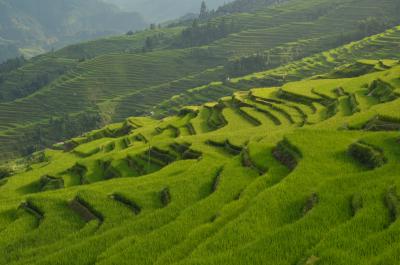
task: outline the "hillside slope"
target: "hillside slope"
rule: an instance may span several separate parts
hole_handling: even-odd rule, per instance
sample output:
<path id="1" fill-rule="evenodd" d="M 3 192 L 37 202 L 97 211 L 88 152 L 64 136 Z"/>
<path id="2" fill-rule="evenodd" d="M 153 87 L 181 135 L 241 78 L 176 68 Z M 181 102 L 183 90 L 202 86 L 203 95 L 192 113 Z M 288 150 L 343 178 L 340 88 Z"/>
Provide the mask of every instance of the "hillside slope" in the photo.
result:
<path id="1" fill-rule="evenodd" d="M 182 27 L 149 30 L 130 36 L 122 36 L 74 46 L 35 58 L 22 66 L 3 73 L 0 82 L 0 143 L 3 159 L 20 154 L 24 154 L 99 126 L 105 123 L 121 121 L 130 115 L 166 114 L 166 109 L 173 112 L 173 108 L 166 108 L 164 103 L 177 95 L 197 91 L 197 87 L 207 86 L 211 82 L 225 81 L 229 78 L 275 68 L 302 59 L 382 31 L 398 20 L 399 1 L 387 0 L 378 2 L 370 0 L 350 0 L 340 1 L 316 0 L 310 1 L 292 0 L 279 4 L 267 5 L 253 12 L 237 13 L 217 17 L 186 28 L 182 32 Z M 211 89 L 211 93 L 199 94 L 197 99 L 182 97 L 181 105 L 193 102 L 200 102 L 230 94 L 235 90 L 253 86 L 249 83 L 224 87 L 219 83 Z M 257 67 L 248 72 L 246 67 L 252 64 L 252 56 L 261 54 L 264 61 Z M 232 71 L 230 67 L 243 64 L 244 71 Z M 267 85 L 279 85 L 286 81 L 285 77 L 274 83 L 267 81 Z M 387 42 L 388 47 L 397 41 L 393 39 Z M 375 27 L 362 28 L 365 23 Z M 396 58 L 397 53 L 384 58 Z M 223 31 L 214 36 L 217 29 Z M 312 64 L 319 64 L 319 58 Z M 299 74 L 303 77 L 311 73 Z M 310 66 L 303 66 L 303 71 Z"/>
<path id="2" fill-rule="evenodd" d="M 400 115 L 400 65 L 398 60 L 365 60 L 364 64 L 371 67 L 369 73 L 343 77 L 317 78 L 290 83 L 277 87 L 251 89 L 204 105 L 183 108 L 177 116 L 168 117 L 160 121 L 149 118 L 132 118 L 71 140 L 12 164 L 17 174 L 1 179 L 0 196 L 0 264 L 281 264 L 397 264 L 399 260 L 399 203 Z M 341 67 L 343 72 L 351 72 L 351 65 Z"/>
<path id="3" fill-rule="evenodd" d="M 276 86 L 284 84 L 285 82 L 301 80 L 310 76 L 314 76 L 318 75 L 328 77 L 347 77 L 355 75 L 359 75 L 367 73 L 373 69 L 373 65 L 368 64 L 368 60 L 378 60 L 381 58 L 389 58 L 393 60 L 400 60 L 400 25 L 379 34 L 368 37 L 358 41 L 306 57 L 300 60 L 293 61 L 280 67 L 269 70 L 254 73 L 222 82 L 213 82 L 207 85 L 190 89 L 179 95 L 175 95 L 171 98 L 161 103 L 157 109 L 161 114 L 168 112 L 175 111 L 184 106 L 190 104 L 201 104 L 208 101 L 247 87 L 271 85 Z M 296 44 L 289 44 L 288 49 L 293 49 L 292 45 Z"/>
<path id="4" fill-rule="evenodd" d="M 55 0 L 37 0 L 33 1 L 27 0 L 0 0 L 0 62 L 15 57 L 20 54 L 30 57 L 41 53 L 73 43 L 104 36 L 123 33 L 129 30 L 141 29 L 146 25 L 140 14 L 133 12 L 122 12 L 115 6 L 96 0 L 71 0 L 67 1 Z"/>

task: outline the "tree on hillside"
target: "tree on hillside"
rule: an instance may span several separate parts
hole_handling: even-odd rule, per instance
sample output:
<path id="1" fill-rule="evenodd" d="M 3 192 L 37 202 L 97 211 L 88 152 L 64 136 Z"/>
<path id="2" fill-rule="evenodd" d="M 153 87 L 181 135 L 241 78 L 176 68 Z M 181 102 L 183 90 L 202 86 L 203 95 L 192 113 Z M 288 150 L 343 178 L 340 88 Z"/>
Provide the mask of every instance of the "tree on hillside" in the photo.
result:
<path id="1" fill-rule="evenodd" d="M 377 34 L 389 28 L 389 23 L 386 22 L 388 21 L 385 21 L 376 17 L 369 17 L 365 19 L 360 21 L 359 20 L 358 27 L 359 25 L 359 29 L 363 34 L 364 36 L 368 36 L 372 35 Z"/>
<path id="2" fill-rule="evenodd" d="M 25 56 L 21 56 L 13 59 L 9 59 L 6 61 L 0 64 L 0 73 L 5 73 L 16 69 L 20 67 L 25 64 L 27 60 L 23 57 Z"/>
<path id="3" fill-rule="evenodd" d="M 202 1 L 201 5 L 199 18 L 202 19 L 203 19 L 207 18 L 208 14 L 208 12 L 207 7 L 205 1 Z"/>
<path id="4" fill-rule="evenodd" d="M 206 23 L 200 24 L 198 19 L 193 20 L 192 26 L 187 28 L 182 31 L 180 41 L 179 43 L 176 43 L 176 46 L 183 47 L 190 47 L 202 45 L 213 42 L 218 39 L 223 38 L 230 34 L 238 31 L 239 27 L 235 24 L 233 20 L 229 22 L 226 21 L 224 17 L 218 21 L 207 21 Z"/>
<path id="5" fill-rule="evenodd" d="M 229 62 L 226 66 L 225 64 L 225 69 L 228 75 L 236 77 L 236 76 L 240 76 L 255 72 L 261 71 L 266 69 L 267 67 L 267 56 L 263 53 L 259 52 L 252 55 L 239 58 Z"/>
<path id="6" fill-rule="evenodd" d="M 152 50 L 154 47 L 154 43 L 153 38 L 149 37 L 147 37 L 145 41 L 144 49 L 145 53 L 147 51 L 152 51 Z"/>

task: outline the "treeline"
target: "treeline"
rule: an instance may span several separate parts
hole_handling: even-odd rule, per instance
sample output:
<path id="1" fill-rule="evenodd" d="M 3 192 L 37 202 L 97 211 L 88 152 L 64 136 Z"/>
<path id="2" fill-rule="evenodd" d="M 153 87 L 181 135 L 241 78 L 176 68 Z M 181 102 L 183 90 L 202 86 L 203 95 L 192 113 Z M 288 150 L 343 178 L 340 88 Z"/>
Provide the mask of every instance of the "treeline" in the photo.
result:
<path id="1" fill-rule="evenodd" d="M 249 56 L 245 56 L 231 61 L 227 63 L 226 67 L 225 65 L 225 70 L 229 76 L 237 77 L 238 76 L 242 76 L 251 73 L 261 71 L 267 68 L 268 64 L 268 56 L 265 54 L 260 52 Z"/>
<path id="2" fill-rule="evenodd" d="M 35 92 L 50 82 L 50 75 L 47 73 L 41 73 L 41 74 L 34 77 L 36 78 L 26 84 L 21 85 L 16 87 L 11 91 L 10 95 L 12 99 L 21 98 L 31 94 Z M 5 99 L 3 95 L 0 95 L 0 100 Z"/>
<path id="3" fill-rule="evenodd" d="M 220 7 L 215 11 L 213 11 L 209 12 L 209 16 L 223 15 L 227 14 L 243 12 L 249 12 L 254 11 L 261 7 L 265 6 L 267 4 L 278 4 L 285 1 L 286 0 L 237 0 L 230 3 L 228 3 Z"/>
<path id="4" fill-rule="evenodd" d="M 4 62 L 0 64 L 0 78 L 1 78 L 2 74 L 9 72 L 18 68 L 24 65 L 27 60 L 22 56 L 11 59 L 9 59 Z M 0 79 L 0 83 L 1 83 L 1 79 Z"/>
<path id="5" fill-rule="evenodd" d="M 142 52 L 148 52 L 153 50 L 153 49 L 165 46 L 168 46 L 171 42 L 172 41 L 170 37 L 169 36 L 165 34 L 160 32 L 160 33 L 150 36 L 146 37 L 144 45 L 143 44 Z M 155 27 L 154 29 L 151 30 L 155 30 Z"/>
<path id="6" fill-rule="evenodd" d="M 77 115 L 71 115 L 67 114 L 60 117 L 53 117 L 45 124 L 40 124 L 35 126 L 28 131 L 24 132 L 16 147 L 21 155 L 25 156 L 33 153 L 37 151 L 50 146 L 56 142 L 66 140 L 77 136 L 89 131 L 100 127 L 104 125 L 103 120 L 98 111 L 90 111 Z"/>
<path id="7" fill-rule="evenodd" d="M 372 35 L 378 34 L 394 26 L 395 26 L 396 22 L 394 21 L 389 21 L 388 19 L 382 18 L 380 19 L 376 17 L 369 17 L 365 19 L 358 22 L 359 33 L 363 35 L 363 37 L 366 37 Z"/>
<path id="8" fill-rule="evenodd" d="M 11 90 L 7 92 L 2 90 L 2 84 L 7 78 L 6 76 L 0 75 L 0 101 L 6 101 L 24 97 L 30 95 L 47 85 L 55 79 L 65 73 L 69 69 L 66 67 L 61 66 L 61 67 L 56 68 L 51 72 L 45 72 L 39 73 L 33 76 L 29 76 L 26 73 L 26 78 L 22 73 L 20 79 L 21 77 L 20 83 Z"/>
<path id="9" fill-rule="evenodd" d="M 183 47 L 191 47 L 203 45 L 208 44 L 218 39 L 223 38 L 232 33 L 236 32 L 240 30 L 239 26 L 235 24 L 233 20 L 228 21 L 224 18 L 217 21 L 209 21 L 205 24 L 201 24 L 199 19 L 194 19 L 192 25 L 184 29 L 178 39 L 174 44 L 174 46 L 182 48 Z"/>

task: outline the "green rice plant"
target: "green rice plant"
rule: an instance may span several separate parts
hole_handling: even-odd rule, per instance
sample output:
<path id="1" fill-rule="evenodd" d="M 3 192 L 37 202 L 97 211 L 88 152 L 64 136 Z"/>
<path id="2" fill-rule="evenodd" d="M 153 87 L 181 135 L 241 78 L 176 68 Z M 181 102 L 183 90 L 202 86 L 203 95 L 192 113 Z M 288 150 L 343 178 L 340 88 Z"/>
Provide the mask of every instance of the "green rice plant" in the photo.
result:
<path id="1" fill-rule="evenodd" d="M 214 130 L 220 129 L 221 128 L 227 125 L 227 121 L 226 120 L 222 114 L 222 110 L 225 106 L 222 104 L 218 104 L 211 108 L 210 109 L 210 114 L 207 120 L 207 123 L 210 128 Z"/>
<path id="2" fill-rule="evenodd" d="M 127 198 L 123 195 L 120 193 L 113 193 L 111 196 L 111 198 L 119 202 L 120 202 L 125 205 L 133 211 L 136 215 L 140 213 L 142 208 L 133 201 Z"/>
<path id="3" fill-rule="evenodd" d="M 39 190 L 42 191 L 53 190 L 60 189 L 64 188 L 64 180 L 61 178 L 45 175 L 40 178 L 39 185 Z"/>
<path id="4" fill-rule="evenodd" d="M 128 155 L 126 158 L 127 163 L 129 167 L 139 175 L 139 176 L 144 175 L 146 174 L 146 170 L 144 165 L 138 162 L 136 158 L 133 157 Z"/>
<path id="5" fill-rule="evenodd" d="M 4 178 L 0 180 L 0 187 L 4 186 L 6 183 L 7 185 L 8 179 L 6 178 Z"/>
<path id="6" fill-rule="evenodd" d="M 319 200 L 318 194 L 314 193 L 307 199 L 307 200 L 303 208 L 303 212 L 302 210 L 303 215 L 307 214 L 310 211 L 316 206 Z"/>
<path id="7" fill-rule="evenodd" d="M 171 200 L 171 196 L 170 191 L 168 187 L 164 188 L 160 193 L 160 199 L 163 207 L 169 206 L 167 205 L 170 204 Z"/>
<path id="8" fill-rule="evenodd" d="M 378 167 L 380 167 L 387 163 L 387 159 L 384 155 L 383 150 L 380 149 L 374 146 L 367 144 L 363 142 L 357 142 L 350 145 L 348 151 L 349 155 L 351 156 L 358 161 L 364 166 L 369 169 L 374 169 Z"/>
<path id="9" fill-rule="evenodd" d="M 360 194 L 356 194 L 351 197 L 351 212 L 354 217 L 357 213 L 359 211 L 363 208 L 363 199 L 361 195 Z"/>
<path id="10" fill-rule="evenodd" d="M 100 224 L 104 221 L 104 217 L 101 213 L 97 211 L 86 201 L 78 195 L 74 198 L 74 199 L 69 202 L 69 207 L 75 212 L 84 220 L 87 222 L 94 220 L 99 220 Z"/>
<path id="11" fill-rule="evenodd" d="M 391 223 L 395 222 L 399 216 L 397 215 L 399 215 L 400 203 L 399 198 L 397 194 L 397 191 L 395 186 L 391 186 L 387 191 L 385 195 L 385 203 L 388 209 L 389 216 L 390 222 Z"/>
<path id="12" fill-rule="evenodd" d="M 288 92 L 281 89 L 280 89 L 277 94 L 277 97 L 282 99 L 296 103 L 307 105 L 309 107 L 315 112 L 316 112 L 316 109 L 312 103 L 313 103 L 313 100 L 307 97 L 298 95 L 294 95 Z"/>
<path id="13" fill-rule="evenodd" d="M 169 164 L 176 160 L 177 158 L 167 150 L 163 150 L 159 148 L 155 147 L 151 147 L 148 151 L 149 156 L 157 159 L 164 162 L 165 164 Z"/>
<path id="14" fill-rule="evenodd" d="M 71 168 L 67 169 L 67 172 L 79 178 L 80 185 L 81 184 L 88 184 L 87 180 L 85 178 L 86 172 L 87 174 L 87 169 L 85 166 L 78 163 L 75 163 Z"/>
<path id="15" fill-rule="evenodd" d="M 191 124 L 190 122 L 185 125 L 185 126 L 189 132 L 190 135 L 195 135 L 197 134 L 195 129 L 192 124 L 192 122 Z"/>
<path id="16" fill-rule="evenodd" d="M 221 174 L 223 170 L 223 167 L 222 167 L 220 168 L 219 168 L 212 183 L 211 189 L 211 193 L 212 193 L 216 192 L 221 181 Z"/>
<path id="17" fill-rule="evenodd" d="M 285 140 L 280 141 L 276 147 L 274 148 L 273 153 L 274 157 L 288 168 L 291 170 L 294 170 L 302 156 L 299 150 L 294 146 L 286 139 L 283 139 Z"/>
<path id="18" fill-rule="evenodd" d="M 347 95 L 347 92 L 344 91 L 343 87 L 336 87 L 338 88 L 334 88 L 333 91 L 336 95 L 337 97 L 341 97 Z"/>
<path id="19" fill-rule="evenodd" d="M 98 161 L 98 165 L 100 168 L 101 174 L 102 174 L 104 179 L 107 180 L 120 177 L 120 173 L 115 169 L 111 166 L 112 161 L 104 161 L 100 160 Z"/>
<path id="20" fill-rule="evenodd" d="M 378 99 L 380 103 L 394 100 L 398 97 L 394 94 L 393 89 L 390 84 L 388 84 L 379 79 L 373 81 L 370 85 L 368 89 L 368 96 L 371 96 Z"/>
<path id="21" fill-rule="evenodd" d="M 110 152 L 114 150 L 116 146 L 115 142 L 111 142 L 104 147 L 105 152 Z"/>
<path id="22" fill-rule="evenodd" d="M 358 103 L 356 98 L 354 94 L 349 94 L 348 99 L 349 104 L 350 106 L 350 110 L 352 114 L 357 113 L 355 112 L 360 112 L 359 103 Z"/>
<path id="23" fill-rule="evenodd" d="M 194 159 L 198 160 L 201 159 L 202 155 L 202 152 L 200 151 L 195 150 L 191 149 L 190 149 L 186 151 L 185 151 L 182 156 L 182 159 L 190 159 L 188 160 Z"/>
<path id="24" fill-rule="evenodd" d="M 363 125 L 363 129 L 369 131 L 399 131 L 400 129 L 400 120 L 391 117 L 378 115 L 368 121 Z"/>
<path id="25" fill-rule="evenodd" d="M 45 215 L 44 214 L 33 202 L 31 199 L 28 199 L 28 200 L 20 204 L 19 208 L 23 209 L 27 212 L 35 217 L 37 221 L 37 225 L 41 224 L 40 223 L 43 219 Z"/>

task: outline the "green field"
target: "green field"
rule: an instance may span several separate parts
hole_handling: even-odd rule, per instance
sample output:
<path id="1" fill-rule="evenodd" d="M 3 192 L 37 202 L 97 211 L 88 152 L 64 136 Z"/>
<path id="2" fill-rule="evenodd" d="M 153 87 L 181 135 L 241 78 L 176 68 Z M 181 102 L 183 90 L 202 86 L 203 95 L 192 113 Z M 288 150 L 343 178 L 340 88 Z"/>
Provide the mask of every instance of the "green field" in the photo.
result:
<path id="1" fill-rule="evenodd" d="M 370 73 L 343 78 L 317 78 L 289 83 L 280 87 L 249 89 L 204 105 L 183 108 L 178 115 L 156 120 L 149 118 L 132 118 L 56 145 L 31 157 L 17 160 L 9 164 L 17 173 L 1 181 L 0 203 L 0 264 L 327 264 L 398 264 L 400 241 L 398 235 L 399 188 L 400 131 L 400 65 L 398 61 L 370 61 L 363 61 L 375 67 Z M 352 65 L 339 68 L 350 72 Z M 385 69 L 378 68 L 384 63 Z"/>
<path id="2" fill-rule="evenodd" d="M 264 0 L 246 1 L 246 11 L 214 15 L 191 28 L 199 31 L 219 25 L 231 25 L 233 32 L 199 45 L 188 45 L 181 30 L 190 30 L 191 21 L 155 29 L 78 44 L 24 61 L 20 66 L 5 70 L 0 65 L 0 265 L 86 264 L 189 265 L 396 265 L 400 264 L 400 25 L 398 0 L 290 0 L 260 5 Z"/>
<path id="3" fill-rule="evenodd" d="M 139 32 L 130 36 L 118 36 L 70 46 L 63 49 L 36 57 L 20 67 L 0 74 L 0 161 L 26 154 L 112 122 L 119 122 L 130 116 L 155 114 L 159 118 L 175 113 L 182 105 L 199 104 L 224 96 L 228 96 L 235 91 L 246 89 L 256 86 L 277 85 L 325 72 L 345 62 L 353 62 L 353 57 L 365 59 L 352 51 L 380 50 L 379 54 L 371 53 L 371 59 L 396 59 L 399 54 L 392 54 L 393 44 L 397 42 L 398 28 L 384 36 L 374 35 L 397 23 L 399 6 L 396 0 L 375 1 L 369 0 L 311 0 L 291 0 L 278 4 L 257 6 L 256 11 L 242 12 L 219 16 L 199 23 L 205 27 L 224 23 L 233 27 L 235 31 L 200 46 L 183 48 L 176 45 L 186 24 Z M 244 82 L 238 85 L 218 83 L 231 76 L 225 66 L 234 60 L 255 54 L 263 53 L 268 55 L 268 63 L 259 71 L 265 71 L 253 77 L 238 77 Z M 359 23 L 372 17 L 382 24 L 376 31 L 361 31 Z M 356 46 L 346 46 L 332 52 L 327 51 L 370 35 L 374 36 Z M 142 50 L 148 37 L 156 40 L 153 49 Z M 286 78 L 287 70 L 280 72 L 280 65 L 296 72 L 288 72 L 290 78 Z M 192 94 L 200 88 L 204 93 Z"/>

